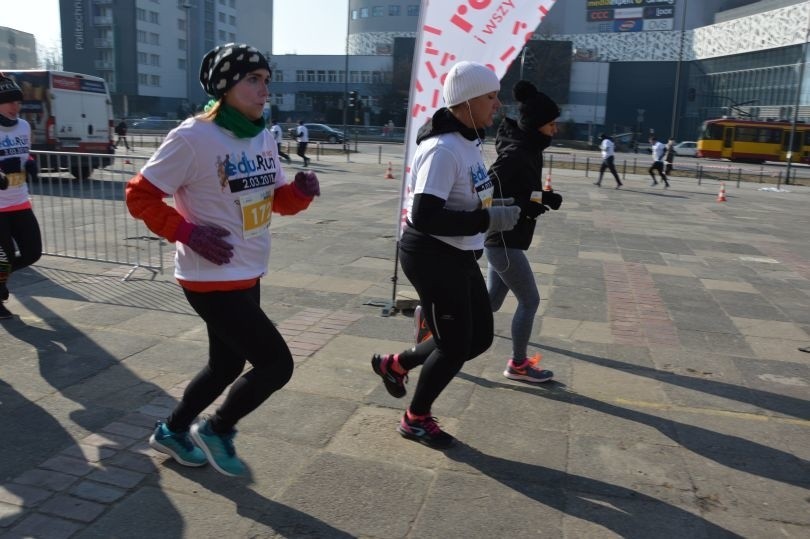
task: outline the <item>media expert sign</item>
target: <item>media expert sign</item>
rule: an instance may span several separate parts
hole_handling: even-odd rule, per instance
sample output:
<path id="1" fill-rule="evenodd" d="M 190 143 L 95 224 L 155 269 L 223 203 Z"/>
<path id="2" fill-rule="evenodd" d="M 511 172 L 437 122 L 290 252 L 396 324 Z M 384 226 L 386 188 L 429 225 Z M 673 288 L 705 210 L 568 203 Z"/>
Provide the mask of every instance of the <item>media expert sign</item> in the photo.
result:
<path id="1" fill-rule="evenodd" d="M 402 185 L 400 210 L 397 229 L 397 238 L 402 231 L 409 192 L 410 164 L 416 148 L 416 133 L 431 117 L 436 110 L 444 105 L 441 98 L 442 89 L 447 73 L 454 64 L 463 60 L 471 60 L 487 65 L 501 79 L 509 66 L 554 4 L 555 0 L 422 0 L 410 91 L 404 160 L 406 164 Z"/>
<path id="2" fill-rule="evenodd" d="M 638 7 L 655 6 L 674 6 L 676 2 L 675 0 L 586 0 L 586 5 L 587 9 L 624 8 Z"/>

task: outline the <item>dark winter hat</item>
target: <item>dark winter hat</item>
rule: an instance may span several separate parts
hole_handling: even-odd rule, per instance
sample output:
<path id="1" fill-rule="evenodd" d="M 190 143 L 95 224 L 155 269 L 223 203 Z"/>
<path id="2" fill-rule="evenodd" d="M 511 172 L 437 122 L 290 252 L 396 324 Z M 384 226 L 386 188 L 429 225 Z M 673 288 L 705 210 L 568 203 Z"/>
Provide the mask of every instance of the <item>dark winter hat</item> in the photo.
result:
<path id="1" fill-rule="evenodd" d="M 0 73 L 0 104 L 18 101 L 22 101 L 23 97 L 21 89 L 14 80 L 8 77 L 4 74 Z"/>
<path id="2" fill-rule="evenodd" d="M 599 136 L 600 140 L 605 140 L 603 139 L 608 138 L 606 134 L 604 133 L 600 133 Z"/>
<path id="3" fill-rule="evenodd" d="M 520 103 L 519 108 L 519 112 L 520 116 L 518 122 L 521 129 L 525 131 L 533 131 L 559 117 L 561 113 L 559 106 L 550 98 L 545 94 L 537 90 L 535 86 L 530 82 L 525 80 L 519 80 L 513 88 L 513 94 L 516 100 Z"/>
<path id="4" fill-rule="evenodd" d="M 219 99 L 232 87 L 241 80 L 244 75 L 258 69 L 264 68 L 271 72 L 267 59 L 254 47 L 244 44 L 229 43 L 216 47 L 207 53 L 202 61 L 200 72 L 200 81 L 204 91 L 215 98 Z"/>

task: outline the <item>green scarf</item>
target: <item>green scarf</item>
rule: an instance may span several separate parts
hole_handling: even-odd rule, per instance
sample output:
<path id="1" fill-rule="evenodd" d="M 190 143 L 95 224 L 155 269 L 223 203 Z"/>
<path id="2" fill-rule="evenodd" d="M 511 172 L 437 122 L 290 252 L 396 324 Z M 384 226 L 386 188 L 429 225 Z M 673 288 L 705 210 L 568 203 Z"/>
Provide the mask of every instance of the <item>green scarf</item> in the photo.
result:
<path id="1" fill-rule="evenodd" d="M 222 102 L 215 118 L 214 122 L 221 127 L 230 131 L 239 138 L 252 138 L 261 133 L 266 128 L 266 123 L 263 116 L 254 121 L 249 120 L 248 118 L 234 108 Z M 210 109 L 217 101 L 211 100 L 206 106 L 206 110 Z"/>

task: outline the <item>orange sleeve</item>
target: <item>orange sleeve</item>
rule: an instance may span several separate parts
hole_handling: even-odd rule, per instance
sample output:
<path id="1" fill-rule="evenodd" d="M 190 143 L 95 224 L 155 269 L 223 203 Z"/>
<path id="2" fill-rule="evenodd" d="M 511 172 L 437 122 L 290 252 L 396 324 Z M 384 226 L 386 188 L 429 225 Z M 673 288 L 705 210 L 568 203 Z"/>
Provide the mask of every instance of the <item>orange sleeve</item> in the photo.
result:
<path id="1" fill-rule="evenodd" d="M 168 195 L 160 190 L 141 174 L 139 173 L 127 182 L 125 193 L 127 206 L 132 216 L 143 221 L 150 230 L 171 242 L 187 239 L 191 227 L 179 212 L 174 208 L 168 205 L 164 200 Z"/>
<path id="2" fill-rule="evenodd" d="M 309 197 L 305 195 L 293 184 L 287 184 L 274 191 L 273 212 L 283 215 L 292 215 L 297 213 L 304 209 L 308 208 L 314 197 Z"/>

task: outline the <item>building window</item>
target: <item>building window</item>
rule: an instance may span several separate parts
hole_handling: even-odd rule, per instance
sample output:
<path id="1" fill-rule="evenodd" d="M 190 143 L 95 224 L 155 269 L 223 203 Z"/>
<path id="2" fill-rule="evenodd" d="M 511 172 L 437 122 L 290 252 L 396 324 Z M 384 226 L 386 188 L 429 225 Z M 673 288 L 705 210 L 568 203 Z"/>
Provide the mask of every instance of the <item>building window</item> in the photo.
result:
<path id="1" fill-rule="evenodd" d="M 148 57 L 147 53 L 143 52 L 138 52 L 137 54 L 138 64 L 142 65 L 146 65 L 148 62 Z"/>
<path id="2" fill-rule="evenodd" d="M 410 16 L 418 16 L 419 14 L 419 5 L 408 5 L 407 8 L 407 15 Z"/>
<path id="3" fill-rule="evenodd" d="M 284 104 L 284 94 L 273 94 L 273 104 L 280 106 Z"/>
<path id="4" fill-rule="evenodd" d="M 236 26 L 236 21 L 235 16 L 231 15 L 229 15 L 229 24 L 232 26 Z"/>
<path id="5" fill-rule="evenodd" d="M 155 66 L 160 66 L 160 56 L 156 54 L 150 54 L 150 65 Z"/>
<path id="6" fill-rule="evenodd" d="M 368 18 L 369 14 L 369 11 L 367 7 L 360 9 L 360 18 Z"/>
<path id="7" fill-rule="evenodd" d="M 219 22 L 224 23 L 226 22 L 226 17 L 225 13 L 221 12 L 218 12 L 218 18 Z"/>
<path id="8" fill-rule="evenodd" d="M 338 82 L 338 76 L 336 71 L 332 70 L 331 70 L 327 72 L 327 81 L 330 82 Z"/>
<path id="9" fill-rule="evenodd" d="M 140 43 L 147 43 L 147 34 L 146 32 L 142 30 L 138 30 L 137 33 L 137 42 Z"/>
<path id="10" fill-rule="evenodd" d="M 178 19 L 177 21 L 178 25 L 177 23 L 178 30 L 183 31 L 187 30 L 186 29 L 186 20 L 184 19 Z"/>
<path id="11" fill-rule="evenodd" d="M 306 82 L 316 82 L 315 78 L 316 76 L 315 71 L 313 70 L 307 70 L 306 73 Z"/>
<path id="12" fill-rule="evenodd" d="M 137 8 L 136 11 L 136 19 L 140 21 L 146 21 L 146 10 L 141 8 Z"/>
<path id="13" fill-rule="evenodd" d="M 159 87 L 160 85 L 160 76 L 158 75 L 150 75 L 150 84 L 153 86 Z"/>
<path id="14" fill-rule="evenodd" d="M 372 77 L 372 83 L 378 84 L 382 82 L 382 73 L 377 71 L 374 71 L 371 73 Z"/>
<path id="15" fill-rule="evenodd" d="M 235 42 L 236 40 L 236 38 L 235 33 L 231 32 L 229 32 L 229 42 Z"/>
<path id="16" fill-rule="evenodd" d="M 159 36 L 159 34 L 155 33 L 150 33 L 149 36 L 149 43 L 152 45 L 160 45 Z"/>
<path id="17" fill-rule="evenodd" d="M 187 43 L 185 39 L 180 38 L 179 40 L 178 38 L 178 49 L 181 50 L 185 51 L 187 47 Z"/>
<path id="18" fill-rule="evenodd" d="M 371 81 L 371 72 L 367 71 L 362 71 L 361 74 L 361 82 L 364 83 L 370 83 Z"/>
<path id="19" fill-rule="evenodd" d="M 399 16 L 400 14 L 400 6 L 398 5 L 389 5 L 389 16 Z"/>
<path id="20" fill-rule="evenodd" d="M 357 20 L 358 18 L 358 12 L 356 9 L 351 11 L 351 19 L 353 20 Z"/>
<path id="21" fill-rule="evenodd" d="M 305 82 L 305 72 L 302 70 L 296 70 L 296 82 Z"/>
<path id="22" fill-rule="evenodd" d="M 359 83 L 360 81 L 360 73 L 357 71 L 350 71 L 349 76 L 349 82 L 352 83 Z"/>
<path id="23" fill-rule="evenodd" d="M 373 6 L 372 9 L 372 17 L 380 17 L 384 16 L 384 6 Z"/>
<path id="24" fill-rule="evenodd" d="M 223 30 L 219 30 L 218 32 L 218 36 L 221 42 L 226 40 L 226 32 Z"/>
<path id="25" fill-rule="evenodd" d="M 273 80 L 276 82 L 284 82 L 283 70 L 274 70 L 273 73 Z"/>
<path id="26" fill-rule="evenodd" d="M 144 85 L 148 85 L 148 76 L 147 74 L 139 73 L 138 76 L 138 80 L 139 84 Z"/>
<path id="27" fill-rule="evenodd" d="M 317 73 L 317 82 L 326 82 L 326 71 L 320 70 Z"/>
<path id="28" fill-rule="evenodd" d="M 158 12 L 150 11 L 149 14 L 149 22 L 156 24 L 159 24 L 159 16 Z"/>
<path id="29" fill-rule="evenodd" d="M 186 70 L 186 59 L 180 58 L 179 58 L 177 62 L 177 66 L 179 70 Z"/>

